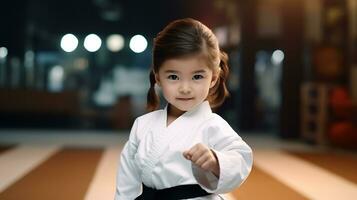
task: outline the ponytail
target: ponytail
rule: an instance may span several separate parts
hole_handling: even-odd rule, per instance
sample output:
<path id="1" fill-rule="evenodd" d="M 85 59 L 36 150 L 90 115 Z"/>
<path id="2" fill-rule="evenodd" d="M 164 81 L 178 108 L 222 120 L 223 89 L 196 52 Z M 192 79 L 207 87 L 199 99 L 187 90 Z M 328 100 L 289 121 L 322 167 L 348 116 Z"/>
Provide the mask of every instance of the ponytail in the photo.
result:
<path id="1" fill-rule="evenodd" d="M 215 108 L 223 104 L 224 100 L 230 95 L 226 86 L 226 82 L 228 78 L 229 72 L 228 62 L 228 58 L 227 54 L 222 51 L 220 53 L 220 62 L 219 67 L 220 67 L 218 80 L 217 81 L 214 87 L 210 89 L 210 91 L 208 99 L 212 108 Z"/>
<path id="2" fill-rule="evenodd" d="M 150 75 L 150 87 L 148 91 L 147 98 L 147 111 L 149 111 L 150 112 L 155 110 L 158 109 L 159 105 L 159 98 L 157 94 L 156 95 L 155 86 L 156 81 L 155 79 L 155 75 L 153 70 L 151 70 Z"/>

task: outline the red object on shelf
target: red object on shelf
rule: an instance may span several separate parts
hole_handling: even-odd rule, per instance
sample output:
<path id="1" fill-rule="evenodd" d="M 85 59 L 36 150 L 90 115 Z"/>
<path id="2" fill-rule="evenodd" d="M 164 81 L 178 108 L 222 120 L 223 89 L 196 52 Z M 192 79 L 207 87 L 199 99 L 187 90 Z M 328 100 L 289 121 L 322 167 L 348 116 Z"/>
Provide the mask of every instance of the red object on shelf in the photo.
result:
<path id="1" fill-rule="evenodd" d="M 330 101 L 332 110 L 335 116 L 341 118 L 351 118 L 353 114 L 353 108 L 352 110 L 353 104 L 352 100 L 350 97 L 346 88 L 340 87 L 336 88 L 331 91 Z"/>
<path id="2" fill-rule="evenodd" d="M 341 146 L 349 148 L 357 148 L 357 128 L 352 122 L 348 121 L 344 121 L 342 122 L 336 122 L 331 124 L 329 131 L 329 138 L 331 143 L 335 145 Z"/>
<path id="3" fill-rule="evenodd" d="M 347 89 L 343 87 L 336 87 L 331 91 L 330 96 L 330 102 L 332 111 L 336 121 L 331 123 L 329 127 L 328 134 L 329 139 L 332 144 L 343 147 L 350 148 L 357 148 L 357 127 L 354 121 L 355 121 L 354 116 L 356 112 L 356 108 L 349 94 Z"/>

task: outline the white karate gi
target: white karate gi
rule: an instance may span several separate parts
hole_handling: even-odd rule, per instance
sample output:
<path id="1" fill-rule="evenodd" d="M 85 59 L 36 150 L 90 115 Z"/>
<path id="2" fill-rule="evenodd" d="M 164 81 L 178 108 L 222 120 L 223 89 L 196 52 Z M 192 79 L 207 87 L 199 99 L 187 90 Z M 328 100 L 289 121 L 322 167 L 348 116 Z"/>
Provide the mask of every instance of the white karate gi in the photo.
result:
<path id="1" fill-rule="evenodd" d="M 129 140 L 125 145 L 121 155 L 117 178 L 117 185 L 116 189 L 115 200 L 133 200 L 142 193 L 142 183 L 149 187 L 157 189 L 163 189 L 179 185 L 192 184 L 198 184 L 206 191 L 214 194 L 207 196 L 194 199 L 222 199 L 218 194 L 226 193 L 238 186 L 243 182 L 251 171 L 253 159 L 252 156 L 252 150 L 230 126 L 227 122 L 218 115 L 212 112 L 209 103 L 205 101 L 192 110 L 184 113 L 167 127 L 167 105 L 165 109 L 154 111 L 137 118 L 131 130 Z M 197 167 L 183 157 L 183 151 L 187 150 L 198 143 L 203 143 L 213 150 L 216 154 L 219 161 L 220 171 L 220 175 L 219 179 L 214 176 L 213 173 L 202 170 Z"/>

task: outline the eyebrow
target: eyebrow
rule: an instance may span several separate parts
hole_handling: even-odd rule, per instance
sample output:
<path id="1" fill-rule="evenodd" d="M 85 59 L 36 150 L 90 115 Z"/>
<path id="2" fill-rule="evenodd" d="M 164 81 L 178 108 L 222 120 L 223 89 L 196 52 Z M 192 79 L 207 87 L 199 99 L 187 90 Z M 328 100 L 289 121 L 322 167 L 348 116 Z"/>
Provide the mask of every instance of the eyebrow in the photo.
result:
<path id="1" fill-rule="evenodd" d="M 165 70 L 164 73 L 179 73 L 179 71 L 173 70 L 168 69 L 170 70 Z M 206 73 L 206 70 L 202 69 L 198 70 L 192 72 L 194 73 Z"/>
<path id="2" fill-rule="evenodd" d="M 178 73 L 178 71 L 174 70 L 166 70 L 163 72 L 168 73 Z"/>
<path id="3" fill-rule="evenodd" d="M 192 73 L 206 73 L 206 70 L 202 69 L 200 70 L 195 71 Z"/>

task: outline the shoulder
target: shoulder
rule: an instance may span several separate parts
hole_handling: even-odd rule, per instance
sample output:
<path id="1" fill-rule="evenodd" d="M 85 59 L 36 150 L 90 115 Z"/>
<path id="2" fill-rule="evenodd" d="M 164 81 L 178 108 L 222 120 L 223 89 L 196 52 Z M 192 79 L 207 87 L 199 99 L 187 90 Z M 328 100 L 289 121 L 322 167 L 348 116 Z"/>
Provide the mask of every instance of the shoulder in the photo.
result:
<path id="1" fill-rule="evenodd" d="M 138 142 L 143 135 L 145 135 L 146 132 L 152 124 L 159 119 L 159 116 L 163 114 L 163 110 L 155 110 L 157 111 L 153 111 L 140 116 L 136 118 L 130 132 L 130 140 Z"/>
<path id="2" fill-rule="evenodd" d="M 228 122 L 219 115 L 215 113 L 212 113 L 208 120 L 205 121 L 202 126 L 204 132 L 211 136 L 227 136 L 231 136 L 235 137 L 238 136 L 238 133 L 230 126 Z"/>
<path id="3" fill-rule="evenodd" d="M 228 122 L 219 115 L 215 113 L 211 113 L 211 115 L 208 119 L 208 120 L 205 121 L 204 125 L 207 127 L 217 127 L 226 128 L 230 128 L 232 129 Z"/>
<path id="4" fill-rule="evenodd" d="M 138 117 L 137 118 L 136 120 L 143 122 L 145 121 L 152 120 L 154 118 L 161 116 L 163 114 L 163 110 L 161 108 L 160 110 L 156 110 L 145 114 Z"/>
<path id="5" fill-rule="evenodd" d="M 136 120 L 135 120 L 137 124 L 138 128 L 141 128 L 147 125 L 147 124 L 151 123 L 155 120 L 159 119 L 159 117 L 163 115 L 164 110 L 160 109 L 162 110 L 157 110 L 147 113 L 136 118 Z"/>

